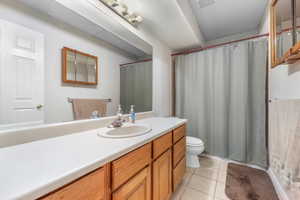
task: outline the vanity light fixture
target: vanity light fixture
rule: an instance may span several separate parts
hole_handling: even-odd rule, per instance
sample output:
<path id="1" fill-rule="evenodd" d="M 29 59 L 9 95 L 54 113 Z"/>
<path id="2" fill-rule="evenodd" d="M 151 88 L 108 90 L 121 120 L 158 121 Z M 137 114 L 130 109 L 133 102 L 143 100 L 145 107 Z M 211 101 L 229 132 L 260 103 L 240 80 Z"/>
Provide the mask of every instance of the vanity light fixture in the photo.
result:
<path id="1" fill-rule="evenodd" d="M 142 22 L 143 21 L 143 17 L 135 13 L 130 12 L 127 5 L 122 2 L 122 0 L 98 0 L 104 4 L 120 16 L 128 22 L 133 25 L 136 26 Z"/>

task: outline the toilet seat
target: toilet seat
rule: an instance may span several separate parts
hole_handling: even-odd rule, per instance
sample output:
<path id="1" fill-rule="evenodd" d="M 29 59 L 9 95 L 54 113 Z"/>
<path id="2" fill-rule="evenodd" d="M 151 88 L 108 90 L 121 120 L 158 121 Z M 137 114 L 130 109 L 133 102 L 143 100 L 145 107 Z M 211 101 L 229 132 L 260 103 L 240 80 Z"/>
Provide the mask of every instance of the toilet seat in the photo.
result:
<path id="1" fill-rule="evenodd" d="M 200 146 L 204 146 L 204 144 L 202 140 L 198 138 L 189 136 L 186 137 L 186 142 L 188 146 L 198 147 Z"/>

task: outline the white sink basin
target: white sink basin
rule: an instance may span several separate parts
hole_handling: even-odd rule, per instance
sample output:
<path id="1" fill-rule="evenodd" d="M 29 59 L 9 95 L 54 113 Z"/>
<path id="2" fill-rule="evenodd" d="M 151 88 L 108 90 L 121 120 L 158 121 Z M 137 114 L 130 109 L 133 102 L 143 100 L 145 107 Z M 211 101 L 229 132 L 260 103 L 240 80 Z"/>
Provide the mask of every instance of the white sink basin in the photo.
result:
<path id="1" fill-rule="evenodd" d="M 150 126 L 143 124 L 125 124 L 122 127 L 118 128 L 106 128 L 100 131 L 101 132 L 97 134 L 100 136 L 110 138 L 125 138 L 139 136 L 147 133 L 151 131 L 152 130 Z"/>

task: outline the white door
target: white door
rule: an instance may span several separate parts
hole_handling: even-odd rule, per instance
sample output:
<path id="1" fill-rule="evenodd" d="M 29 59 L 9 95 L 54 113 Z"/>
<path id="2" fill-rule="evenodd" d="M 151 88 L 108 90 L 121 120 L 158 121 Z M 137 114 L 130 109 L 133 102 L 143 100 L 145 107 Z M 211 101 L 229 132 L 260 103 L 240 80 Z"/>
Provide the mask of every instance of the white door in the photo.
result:
<path id="1" fill-rule="evenodd" d="M 5 21 L 0 20 L 0 75 L 1 79 L 0 102 L 0 130 L 7 127 L 26 126 L 41 124 L 44 122 L 44 108 L 43 110 L 44 101 L 44 38 L 42 34 L 22 26 Z"/>

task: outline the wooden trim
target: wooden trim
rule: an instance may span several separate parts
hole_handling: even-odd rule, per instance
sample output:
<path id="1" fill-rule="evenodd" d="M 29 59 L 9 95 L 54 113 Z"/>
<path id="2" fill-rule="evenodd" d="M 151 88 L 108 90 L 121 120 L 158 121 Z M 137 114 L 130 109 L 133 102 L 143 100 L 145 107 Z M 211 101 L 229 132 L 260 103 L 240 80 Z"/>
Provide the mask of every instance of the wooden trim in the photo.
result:
<path id="1" fill-rule="evenodd" d="M 272 0 L 271 6 L 275 6 L 278 1 L 279 0 Z"/>
<path id="2" fill-rule="evenodd" d="M 112 182 L 111 175 L 112 167 L 111 162 L 109 163 L 104 166 L 105 174 L 105 180 L 104 180 L 106 188 L 104 198 L 106 200 L 111 200 L 112 198 Z"/>
<path id="3" fill-rule="evenodd" d="M 152 59 L 143 59 L 145 60 L 141 60 L 134 62 L 122 64 L 118 65 L 121 67 L 127 65 L 139 63 L 152 61 Z"/>
<path id="4" fill-rule="evenodd" d="M 98 57 L 90 54 L 79 51 L 75 49 L 72 49 L 67 47 L 63 47 L 62 50 L 62 81 L 65 83 L 74 84 L 91 85 L 97 85 L 98 83 Z M 70 51 L 75 53 L 76 54 L 80 54 L 87 57 L 90 57 L 96 60 L 96 72 L 95 82 L 87 82 L 83 81 L 69 80 L 67 78 L 67 51 Z"/>
<path id="5" fill-rule="evenodd" d="M 276 48 L 277 41 L 276 43 L 277 38 L 276 23 L 275 25 L 276 19 L 276 9 L 275 5 L 276 5 L 278 1 L 277 0 L 273 0 L 272 5 L 271 3 L 269 11 L 270 13 L 270 43 L 271 53 L 270 51 L 271 59 L 271 67 L 277 66 L 278 61 L 277 58 L 277 46 Z"/>
<path id="6" fill-rule="evenodd" d="M 277 35 L 279 35 L 284 32 L 292 31 L 293 33 L 293 44 L 295 40 L 295 32 L 297 28 L 300 28 L 300 26 L 296 26 L 295 19 L 295 15 L 292 16 L 293 20 L 293 27 L 291 28 L 287 28 L 281 31 L 282 32 L 277 32 L 276 19 L 276 4 L 277 4 L 279 0 L 273 0 L 270 6 L 270 42 L 271 54 L 271 68 L 274 68 L 280 65 L 285 63 L 290 64 L 292 64 L 300 60 L 300 42 L 297 43 L 285 52 L 285 53 L 282 57 L 278 58 L 277 55 Z M 295 1 L 291 1 L 291 3 L 295 4 Z"/>

